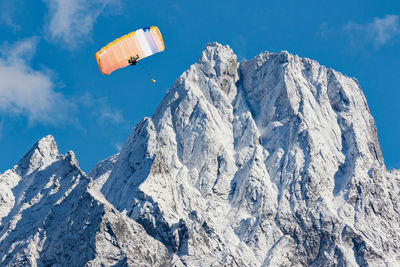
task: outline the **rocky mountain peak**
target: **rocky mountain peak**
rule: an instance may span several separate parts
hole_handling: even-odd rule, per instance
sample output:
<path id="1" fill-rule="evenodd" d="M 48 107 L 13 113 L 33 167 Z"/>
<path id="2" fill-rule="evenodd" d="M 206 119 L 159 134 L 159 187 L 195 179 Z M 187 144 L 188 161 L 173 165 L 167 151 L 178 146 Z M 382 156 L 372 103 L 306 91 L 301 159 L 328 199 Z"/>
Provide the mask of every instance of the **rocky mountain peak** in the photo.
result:
<path id="1" fill-rule="evenodd" d="M 49 135 L 39 140 L 35 144 L 27 154 L 22 158 L 18 164 L 18 171 L 21 172 L 21 175 L 28 175 L 33 171 L 42 167 L 48 166 L 53 162 L 58 159 L 59 155 L 58 148 L 53 136 Z"/>
<path id="2" fill-rule="evenodd" d="M 47 136 L 37 142 L 14 169 L 9 170 L 0 175 L 0 266 L 48 266 L 52 265 L 75 266 L 112 266 L 170 266 L 171 259 L 165 246 L 146 234 L 142 226 L 114 208 L 92 184 L 90 179 L 80 170 L 79 165 L 74 153 L 70 151 L 63 155 L 59 155 L 53 136 Z"/>
<path id="3" fill-rule="evenodd" d="M 140 121 L 124 144 L 120 153 L 99 163 L 90 173 L 93 183 L 81 170 L 72 152 L 60 157 L 55 150 L 50 137 L 38 142 L 16 168 L 0 175 L 0 213 L 3 228 L 0 232 L 0 260 L 10 265 L 33 263 L 48 265 L 58 262 L 70 263 L 70 259 L 78 259 L 81 265 L 136 265 L 153 263 L 177 266 L 363 266 L 397 266 L 400 262 L 400 215 L 400 177 L 398 171 L 387 172 L 379 146 L 376 128 L 365 98 L 357 81 L 307 58 L 301 58 L 284 51 L 277 53 L 263 52 L 254 58 L 237 63 L 237 57 L 229 47 L 214 43 L 206 46 L 199 59 L 178 78 L 153 115 Z M 24 227 L 33 221 L 36 228 Z M 141 253 L 149 245 L 149 252 Z"/>
<path id="4" fill-rule="evenodd" d="M 380 188 L 395 183 L 393 175 L 386 173 L 377 138 L 377 131 L 363 94 L 357 81 L 331 69 L 322 66 L 315 61 L 293 55 L 285 51 L 278 53 L 262 53 L 250 60 L 237 63 L 237 58 L 229 47 L 214 43 L 206 47 L 195 64 L 182 74 L 169 91 L 152 118 L 147 119 L 146 127 L 136 127 L 122 149 L 119 157 L 102 189 L 108 200 L 144 226 L 147 232 L 165 244 L 173 255 L 183 263 L 195 265 L 209 258 L 216 259 L 221 264 L 246 264 L 253 266 L 298 263 L 305 265 L 312 264 L 338 264 L 337 259 L 353 264 L 376 254 L 383 255 L 397 249 L 399 243 L 385 240 L 391 244 L 386 252 L 380 252 L 382 244 L 370 245 L 366 251 L 351 241 L 351 235 L 361 240 L 370 240 L 365 231 L 373 234 L 366 217 L 360 216 L 367 203 L 354 201 L 357 194 L 377 205 L 367 188 Z M 395 234 L 383 226 L 387 223 L 377 215 L 370 215 L 384 234 Z M 373 256 L 376 263 L 385 263 L 384 256 Z M 391 196 L 384 192 L 379 198 L 390 202 Z M 386 213 L 394 215 L 396 209 L 392 205 Z M 343 239 L 339 237 L 344 230 L 349 236 Z M 334 231 L 322 229 L 331 229 L 330 222 L 336 226 Z M 348 256 L 349 250 L 357 251 Z M 285 255 L 286 262 L 278 255 Z"/>
<path id="5" fill-rule="evenodd" d="M 237 73 L 237 57 L 232 50 L 228 45 L 224 46 L 218 43 L 212 43 L 208 44 L 201 54 L 197 61 L 199 67 L 206 74 L 210 77 L 217 77 L 225 75 L 235 77 Z"/>

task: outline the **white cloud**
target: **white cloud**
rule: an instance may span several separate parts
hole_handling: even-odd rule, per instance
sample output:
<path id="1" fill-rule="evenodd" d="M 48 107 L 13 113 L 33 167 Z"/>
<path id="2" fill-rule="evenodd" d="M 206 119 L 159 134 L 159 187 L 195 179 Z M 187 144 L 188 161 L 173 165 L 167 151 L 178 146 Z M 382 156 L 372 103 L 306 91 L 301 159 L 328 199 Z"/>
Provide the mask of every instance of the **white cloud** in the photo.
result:
<path id="1" fill-rule="evenodd" d="M 29 62 L 35 53 L 37 42 L 37 38 L 32 38 L 23 40 L 13 44 L 3 44 L 0 49 L 0 112 L 7 115 L 21 116 L 26 116 L 30 123 L 41 122 L 39 123 L 62 124 L 66 122 L 68 112 L 72 106 L 70 102 L 66 100 L 62 94 L 54 90 L 54 84 L 49 73 L 38 71 L 31 68 Z"/>
<path id="2" fill-rule="evenodd" d="M 321 23 L 319 27 L 319 31 L 315 34 L 319 37 L 322 38 L 326 38 L 330 35 L 331 35 L 333 31 L 330 28 L 330 26 L 328 22 L 325 22 Z"/>
<path id="3" fill-rule="evenodd" d="M 120 110 L 113 109 L 109 106 L 108 105 L 106 106 L 101 107 L 100 114 L 102 120 L 111 122 L 114 124 L 119 124 L 125 122 L 125 121 Z"/>
<path id="4" fill-rule="evenodd" d="M 21 29 L 21 27 L 15 23 L 12 17 L 9 13 L 3 11 L 0 15 L 1 20 L 14 31 L 14 33 Z"/>
<path id="5" fill-rule="evenodd" d="M 400 30 L 399 15 L 387 15 L 382 18 L 374 18 L 373 21 L 365 24 L 360 24 L 352 22 L 345 25 L 344 29 L 349 37 L 352 44 L 355 45 L 362 43 L 372 43 L 375 48 L 379 48 L 387 43 L 400 37 Z"/>
<path id="6" fill-rule="evenodd" d="M 113 147 L 117 150 L 118 154 L 121 150 L 122 148 L 122 143 L 112 143 Z"/>
<path id="7" fill-rule="evenodd" d="M 5 43 L 0 46 L 0 115 L 9 117 L 10 116 L 27 117 L 30 124 L 40 123 L 58 126 L 67 125 L 73 125 L 78 128 L 84 129 L 80 124 L 80 117 L 89 115 L 99 125 L 108 125 L 110 124 L 122 126 L 127 124 L 122 114 L 121 110 L 111 107 L 105 97 L 99 98 L 94 97 L 87 93 L 81 97 L 77 96 L 67 99 L 62 93 L 55 90 L 55 84 L 49 72 L 41 70 L 36 70 L 32 68 L 30 62 L 35 54 L 38 38 L 34 37 L 11 44 Z M 0 135 L 1 129 L 4 125 L 3 119 L 0 123 Z"/>
<path id="8" fill-rule="evenodd" d="M 19 8 L 23 3 L 22 4 L 20 0 L 16 0 L 12 1 L 6 1 L 0 2 L 0 21 L 11 28 L 14 32 L 14 33 L 21 29 L 21 26 L 16 24 L 17 23 L 13 20 L 16 12 L 18 6 Z"/>
<path id="9" fill-rule="evenodd" d="M 88 38 L 93 30 L 93 26 L 99 16 L 104 12 L 106 8 L 110 8 L 114 9 L 120 5 L 120 0 L 44 0 L 48 6 L 49 12 L 48 20 L 45 27 L 50 41 L 63 43 L 70 48 L 74 48 L 83 40 Z"/>
<path id="10" fill-rule="evenodd" d="M 99 123 L 103 123 L 107 124 L 111 123 L 115 125 L 126 124 L 126 122 L 122 114 L 121 110 L 114 108 L 109 105 L 106 97 L 98 98 L 93 97 L 90 93 L 86 92 L 83 97 L 81 97 L 76 101 L 82 108 L 90 110 L 90 115 L 95 118 Z"/>

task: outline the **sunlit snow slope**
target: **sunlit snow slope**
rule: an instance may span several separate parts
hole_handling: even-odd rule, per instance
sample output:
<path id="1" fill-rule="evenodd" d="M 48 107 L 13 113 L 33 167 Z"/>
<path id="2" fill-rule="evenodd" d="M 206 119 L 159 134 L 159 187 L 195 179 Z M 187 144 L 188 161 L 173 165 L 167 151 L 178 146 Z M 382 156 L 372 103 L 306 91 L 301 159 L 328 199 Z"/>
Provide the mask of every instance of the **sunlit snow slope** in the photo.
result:
<path id="1" fill-rule="evenodd" d="M 207 46 L 197 61 L 173 85 L 153 116 L 142 120 L 125 143 L 117 161 L 102 191 L 112 204 L 145 227 L 147 232 L 167 246 L 177 265 L 185 263 L 189 266 L 230 264 L 242 266 L 311 265 L 369 265 L 400 264 L 399 175 L 386 171 L 378 141 L 376 128 L 363 94 L 357 81 L 308 59 L 299 58 L 286 52 L 276 53 L 263 53 L 248 61 L 237 62 L 236 56 L 229 47 L 215 43 Z"/>
<path id="2" fill-rule="evenodd" d="M 214 43 L 207 46 L 197 61 L 177 79 L 152 117 L 139 122 L 123 146 L 120 153 L 98 163 L 88 175 L 81 171 L 72 152 L 59 156 L 53 137 L 48 136 L 39 141 L 17 166 L 0 176 L 0 265 L 13 265 L 110 266 L 366 266 L 400 266 L 400 170 L 387 171 L 378 142 L 376 128 L 365 98 L 357 81 L 313 61 L 284 52 L 278 53 L 262 53 L 248 61 L 237 62 L 237 57 L 229 47 Z"/>
<path id="3" fill-rule="evenodd" d="M 90 188 L 90 180 L 80 169 L 73 153 L 69 152 L 65 155 L 59 155 L 56 144 L 52 136 L 48 136 L 39 141 L 35 145 L 15 167 L 0 176 L 0 207 L 1 213 L 0 236 L 0 266 L 142 266 L 169 266 L 170 257 L 165 247 L 159 242 L 148 236 L 142 227 L 116 210 L 112 205 L 108 203 L 100 193 Z"/>

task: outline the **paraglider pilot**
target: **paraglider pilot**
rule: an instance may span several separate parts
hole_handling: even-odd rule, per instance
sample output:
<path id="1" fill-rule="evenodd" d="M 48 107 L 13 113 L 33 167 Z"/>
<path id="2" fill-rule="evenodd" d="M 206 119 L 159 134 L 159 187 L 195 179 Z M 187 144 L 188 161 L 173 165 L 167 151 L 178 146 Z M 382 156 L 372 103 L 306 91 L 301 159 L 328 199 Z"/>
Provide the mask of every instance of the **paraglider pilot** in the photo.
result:
<path id="1" fill-rule="evenodd" d="M 136 65 L 137 63 L 138 58 L 139 60 L 139 56 L 137 55 L 134 57 L 130 57 L 130 59 L 128 61 L 129 64 L 132 65 Z"/>

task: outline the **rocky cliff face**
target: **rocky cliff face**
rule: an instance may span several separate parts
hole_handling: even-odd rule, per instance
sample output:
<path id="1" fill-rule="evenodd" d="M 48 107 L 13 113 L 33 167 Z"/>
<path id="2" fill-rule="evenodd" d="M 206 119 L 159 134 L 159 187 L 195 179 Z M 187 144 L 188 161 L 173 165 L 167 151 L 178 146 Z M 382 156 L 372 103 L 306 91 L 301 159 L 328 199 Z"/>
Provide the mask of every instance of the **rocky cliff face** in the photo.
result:
<path id="1" fill-rule="evenodd" d="M 144 226 L 147 232 L 165 244 L 175 259 L 175 265 L 213 265 L 230 264 L 242 266 L 311 265 L 380 265 L 400 262 L 399 253 L 399 176 L 386 171 L 379 145 L 374 121 L 370 114 L 365 98 L 357 81 L 308 59 L 303 59 L 285 52 L 277 53 L 263 53 L 251 60 L 238 63 L 232 50 L 226 46 L 212 44 L 207 46 L 198 60 L 174 84 L 152 118 L 146 118 L 140 122 L 122 148 L 119 158 L 102 190 L 109 201 L 119 210 L 126 210 L 128 215 Z"/>
<path id="2" fill-rule="evenodd" d="M 103 265 L 110 266 L 140 266 L 157 265 L 170 266 L 167 249 L 159 242 L 148 236 L 142 227 L 116 210 L 101 194 L 91 187 L 90 179 L 81 171 L 72 151 L 60 156 L 53 137 L 47 136 L 38 142 L 12 170 L 7 171 L 0 176 L 0 208 L 1 212 L 0 237 L 0 258 L 1 266 L 99 266 Z"/>
<path id="3" fill-rule="evenodd" d="M 71 255 L 76 256 L 80 263 L 95 266 L 101 263 L 108 265 L 164 264 L 178 266 L 366 266 L 398 266 L 400 262 L 400 172 L 386 170 L 377 138 L 377 131 L 363 94 L 357 81 L 308 59 L 299 58 L 286 52 L 261 54 L 251 60 L 239 62 L 230 47 L 215 43 L 207 46 L 196 63 L 178 78 L 152 117 L 143 119 L 134 129 L 119 154 L 101 162 L 86 176 L 79 168 L 72 153 L 59 156 L 52 141 L 40 150 L 40 141 L 15 168 L 0 176 L 1 217 L 0 246 L 1 261 L 8 264 L 27 261 L 45 264 L 71 262 Z M 36 229 L 26 222 L 33 215 Z"/>

